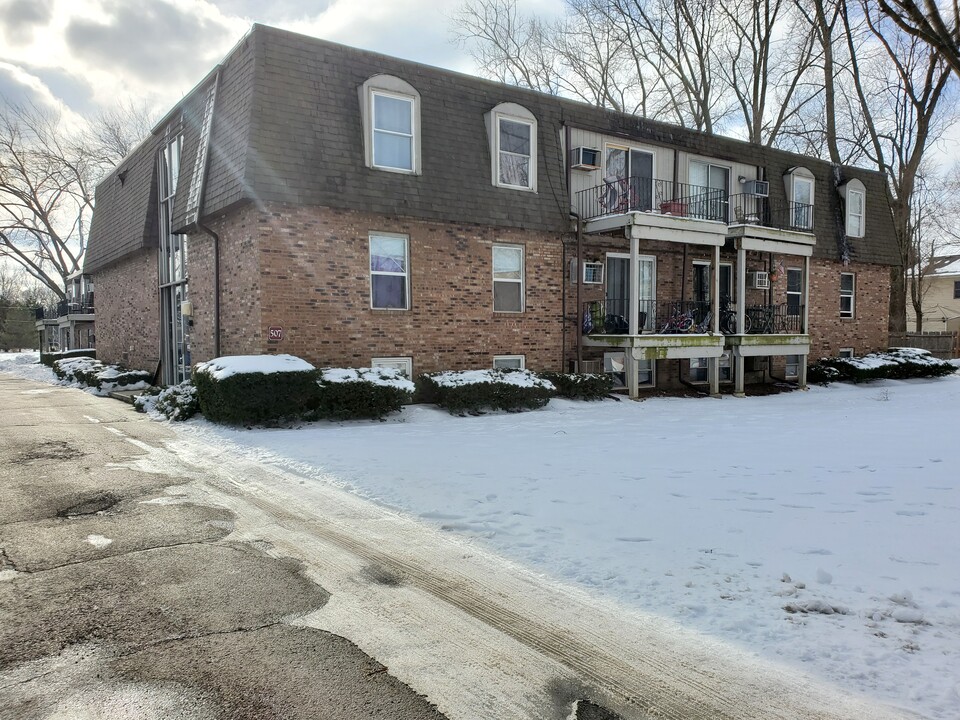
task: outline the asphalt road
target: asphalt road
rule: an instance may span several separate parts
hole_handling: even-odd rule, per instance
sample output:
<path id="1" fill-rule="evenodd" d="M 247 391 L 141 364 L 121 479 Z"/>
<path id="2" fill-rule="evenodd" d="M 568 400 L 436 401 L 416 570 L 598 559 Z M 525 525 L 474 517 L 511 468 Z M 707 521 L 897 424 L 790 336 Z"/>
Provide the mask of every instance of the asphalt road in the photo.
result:
<path id="1" fill-rule="evenodd" d="M 630 611 L 512 564 L 463 538 L 443 533 L 336 487 L 314 469 L 288 465 L 282 458 L 245 455 L 201 426 L 174 430 L 119 402 L 0 374 L 0 720 L 86 720 L 408 718 L 555 720 L 888 720 L 915 716 L 856 696 L 645 613 Z"/>
<path id="2" fill-rule="evenodd" d="M 356 718 L 439 718 L 436 708 L 347 640 L 329 632 L 293 624 L 294 619 L 323 609 L 330 593 L 305 574 L 300 561 L 269 556 L 254 544 L 230 540 L 235 518 L 228 510 L 185 502 L 167 503 L 164 488 L 184 482 L 180 475 L 132 469 L 129 461 L 170 440 L 170 430 L 116 401 L 0 375 L 0 720 L 102 719 L 106 720 Z"/>

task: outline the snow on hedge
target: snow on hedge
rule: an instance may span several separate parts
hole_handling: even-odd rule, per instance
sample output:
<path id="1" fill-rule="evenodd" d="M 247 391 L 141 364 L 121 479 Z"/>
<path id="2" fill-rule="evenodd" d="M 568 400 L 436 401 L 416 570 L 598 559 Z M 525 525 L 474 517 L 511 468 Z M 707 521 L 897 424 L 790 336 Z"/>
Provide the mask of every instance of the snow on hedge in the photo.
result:
<path id="1" fill-rule="evenodd" d="M 314 366 L 302 359 L 288 354 L 279 354 L 275 355 L 247 355 L 219 357 L 206 362 L 198 363 L 193 370 L 199 373 L 204 373 L 219 381 L 238 374 L 270 374 L 288 372 L 301 372 L 315 370 Z"/>
<path id="2" fill-rule="evenodd" d="M 839 359 L 843 362 L 859 369 L 872 369 L 909 363 L 935 366 L 944 362 L 926 350 L 918 348 L 904 347 L 902 348 L 892 348 L 888 351 L 871 353 L 861 357 Z"/>
<path id="3" fill-rule="evenodd" d="M 339 383 L 366 382 L 377 386 L 392 387 L 411 393 L 415 391 L 415 384 L 406 378 L 397 368 L 360 368 L 356 369 L 326 368 L 320 371 L 320 383 Z"/>
<path id="4" fill-rule="evenodd" d="M 474 384 L 487 384 L 500 383 L 522 387 L 538 387 L 554 391 L 554 385 L 549 381 L 540 377 L 528 370 L 508 370 L 484 369 L 485 370 L 450 371 L 431 374 L 431 379 L 438 385 L 442 387 L 459 387 Z"/>

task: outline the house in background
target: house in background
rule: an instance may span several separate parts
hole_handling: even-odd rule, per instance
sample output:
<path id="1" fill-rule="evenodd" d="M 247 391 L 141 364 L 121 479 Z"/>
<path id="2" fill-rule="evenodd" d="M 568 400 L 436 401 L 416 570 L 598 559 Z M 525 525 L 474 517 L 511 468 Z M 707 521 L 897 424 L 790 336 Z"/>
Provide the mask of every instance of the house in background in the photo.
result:
<path id="1" fill-rule="evenodd" d="M 933 258 L 929 263 L 924 273 L 922 303 L 924 332 L 960 332 L 960 255 L 948 255 Z M 907 314 L 907 332 L 916 332 L 916 317 L 908 301 Z"/>
<path id="2" fill-rule="evenodd" d="M 36 328 L 39 334 L 41 351 L 48 352 L 95 348 L 95 336 L 94 284 L 91 276 L 81 273 L 76 273 L 67 279 L 65 299 L 48 308 L 37 307 L 35 312 Z"/>
<path id="3" fill-rule="evenodd" d="M 321 366 L 393 366 L 413 375 L 436 370 L 493 367 L 611 371 L 634 396 L 645 389 L 699 382 L 715 393 L 727 381 L 740 393 L 748 381 L 777 376 L 804 384 L 807 357 L 883 349 L 887 343 L 889 268 L 898 257 L 880 175 L 632 116 L 257 25 L 99 186 L 85 267 L 98 286 L 98 356 L 153 371 L 159 361 L 166 384 L 187 378 L 192 364 L 218 355 L 289 352 Z"/>

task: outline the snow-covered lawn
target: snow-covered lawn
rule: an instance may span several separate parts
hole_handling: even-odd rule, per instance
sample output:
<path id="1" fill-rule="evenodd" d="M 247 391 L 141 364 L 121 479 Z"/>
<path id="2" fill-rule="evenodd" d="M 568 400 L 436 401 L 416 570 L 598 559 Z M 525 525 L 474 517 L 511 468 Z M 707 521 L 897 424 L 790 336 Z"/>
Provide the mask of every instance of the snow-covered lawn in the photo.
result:
<path id="1" fill-rule="evenodd" d="M 770 657 L 846 687 L 941 720 L 960 718 L 960 375 L 929 381 L 886 381 L 856 386 L 843 384 L 762 398 L 682 399 L 588 403 L 554 400 L 542 411 L 457 418 L 430 407 L 407 407 L 398 419 L 382 423 L 318 423 L 297 429 L 244 431 L 193 421 L 177 428 L 196 437 L 236 443 L 237 452 L 295 469 L 318 482 L 331 482 L 464 536 L 546 573 Z M 0 355 L 0 372 L 22 370 Z"/>

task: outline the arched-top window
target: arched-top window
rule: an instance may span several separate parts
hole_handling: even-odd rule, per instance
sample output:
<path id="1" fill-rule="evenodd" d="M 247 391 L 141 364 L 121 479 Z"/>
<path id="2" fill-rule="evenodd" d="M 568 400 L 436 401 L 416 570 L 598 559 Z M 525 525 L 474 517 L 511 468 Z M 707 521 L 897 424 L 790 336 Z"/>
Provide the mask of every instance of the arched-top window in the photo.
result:
<path id="1" fill-rule="evenodd" d="M 785 173 L 784 178 L 786 195 L 788 202 L 789 221 L 792 227 L 803 230 L 812 230 L 814 226 L 813 221 L 815 190 L 815 179 L 813 173 L 805 167 L 792 167 Z"/>
<path id="2" fill-rule="evenodd" d="M 490 145 L 492 182 L 495 186 L 536 192 L 537 186 L 537 119 L 526 107 L 513 103 L 501 103 L 490 110 L 485 116 L 485 121 Z"/>
<path id="3" fill-rule="evenodd" d="M 860 180 L 852 179 L 841 186 L 840 191 L 844 201 L 845 225 L 847 236 L 857 238 L 865 236 L 865 187 Z"/>
<path id="4" fill-rule="evenodd" d="M 421 174 L 420 142 L 420 94 L 413 86 L 400 78 L 388 75 L 377 75 L 368 79 L 360 88 L 360 102 L 362 113 L 365 163 L 367 167 L 394 172 L 413 174 Z"/>

